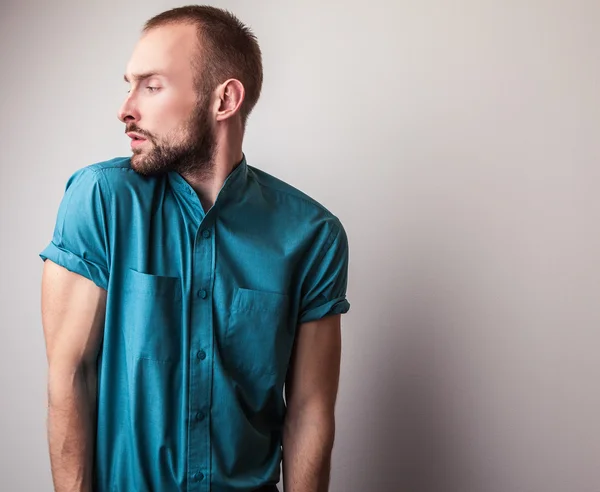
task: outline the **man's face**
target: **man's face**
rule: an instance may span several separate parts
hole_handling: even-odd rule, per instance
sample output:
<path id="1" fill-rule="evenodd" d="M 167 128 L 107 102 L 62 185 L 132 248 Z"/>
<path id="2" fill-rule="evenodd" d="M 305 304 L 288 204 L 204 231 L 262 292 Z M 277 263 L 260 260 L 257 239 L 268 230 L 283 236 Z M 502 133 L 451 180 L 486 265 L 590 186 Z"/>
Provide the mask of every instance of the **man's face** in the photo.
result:
<path id="1" fill-rule="evenodd" d="M 215 148 L 215 141 L 210 112 L 210 93 L 198 94 L 191 60 L 198 56 L 198 40 L 195 26 L 186 25 L 173 25 L 152 29 L 143 35 L 137 44 L 128 65 L 125 77 L 130 86 L 128 95 L 118 113 L 119 119 L 126 124 L 126 132 L 132 139 L 131 143 L 133 154 L 130 164 L 134 170 L 145 175 L 158 175 L 169 171 L 186 172 L 210 166 Z"/>

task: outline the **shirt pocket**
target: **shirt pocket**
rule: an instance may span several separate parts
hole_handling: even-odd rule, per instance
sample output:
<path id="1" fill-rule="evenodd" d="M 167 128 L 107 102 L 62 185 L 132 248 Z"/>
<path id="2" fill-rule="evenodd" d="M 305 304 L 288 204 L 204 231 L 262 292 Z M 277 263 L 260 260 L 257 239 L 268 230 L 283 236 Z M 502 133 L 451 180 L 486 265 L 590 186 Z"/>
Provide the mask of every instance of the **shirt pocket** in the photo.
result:
<path id="1" fill-rule="evenodd" d="M 288 325 L 288 319 L 289 299 L 287 295 L 269 292 L 238 288 L 235 292 L 230 311 L 228 324 L 225 337 L 226 359 L 243 380 L 248 375 L 278 376 L 285 377 L 291 344 L 293 340 Z"/>
<path id="2" fill-rule="evenodd" d="M 124 332 L 129 355 L 136 359 L 142 359 L 163 362 L 179 360 L 181 356 L 182 328 L 182 299 L 181 282 L 179 277 L 161 276 L 142 273 L 128 268 L 125 275 L 123 294 L 124 303 L 123 308 L 124 316 L 122 328 Z"/>

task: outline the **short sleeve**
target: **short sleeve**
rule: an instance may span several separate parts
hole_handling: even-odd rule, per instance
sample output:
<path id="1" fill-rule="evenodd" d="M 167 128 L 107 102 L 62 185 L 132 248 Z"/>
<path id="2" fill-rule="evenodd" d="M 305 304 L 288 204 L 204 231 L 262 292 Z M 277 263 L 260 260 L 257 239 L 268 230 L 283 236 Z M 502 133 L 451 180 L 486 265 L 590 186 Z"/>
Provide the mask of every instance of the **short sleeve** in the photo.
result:
<path id="1" fill-rule="evenodd" d="M 108 262 L 108 201 L 106 197 L 106 189 L 102 189 L 102 173 L 89 168 L 83 168 L 74 173 L 68 180 L 63 198 L 59 207 L 53 235 L 51 242 L 39 255 L 44 261 L 48 259 L 59 265 L 92 281 L 98 286 L 107 290 L 109 273 Z"/>
<path id="2" fill-rule="evenodd" d="M 336 219 L 333 223 L 331 231 L 322 247 L 320 252 L 308 273 L 303 286 L 300 312 L 299 317 L 299 324 L 320 319 L 328 315 L 337 314 L 343 314 L 349 311 L 350 305 L 346 298 L 346 292 L 348 280 L 348 267 L 349 255 L 347 235 L 341 223 Z"/>

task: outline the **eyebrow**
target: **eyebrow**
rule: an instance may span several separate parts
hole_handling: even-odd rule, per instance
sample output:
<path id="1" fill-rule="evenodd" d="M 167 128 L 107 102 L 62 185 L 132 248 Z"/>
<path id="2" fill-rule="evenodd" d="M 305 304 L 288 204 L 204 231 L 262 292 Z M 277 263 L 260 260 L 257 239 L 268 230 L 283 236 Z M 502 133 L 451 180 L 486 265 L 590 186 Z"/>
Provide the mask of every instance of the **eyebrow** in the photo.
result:
<path id="1" fill-rule="evenodd" d="M 155 71 L 152 71 L 143 73 L 135 74 L 131 74 L 131 76 L 132 80 L 137 81 L 141 81 L 150 78 L 154 76 L 160 76 L 164 75 L 159 72 Z M 128 83 L 131 81 L 126 73 L 124 76 L 124 81 Z"/>

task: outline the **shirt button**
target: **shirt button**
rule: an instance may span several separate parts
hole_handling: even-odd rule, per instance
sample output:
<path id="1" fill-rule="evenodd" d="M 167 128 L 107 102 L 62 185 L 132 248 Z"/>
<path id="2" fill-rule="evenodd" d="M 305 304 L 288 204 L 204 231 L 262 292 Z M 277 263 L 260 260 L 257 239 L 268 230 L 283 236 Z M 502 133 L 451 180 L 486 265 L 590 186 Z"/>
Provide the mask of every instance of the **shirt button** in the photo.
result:
<path id="1" fill-rule="evenodd" d="M 193 480 L 197 482 L 199 482 L 203 480 L 204 479 L 204 475 L 202 472 L 198 472 L 193 475 Z"/>
<path id="2" fill-rule="evenodd" d="M 204 420 L 205 416 L 204 412 L 200 411 L 198 411 L 195 416 L 196 421 L 200 422 Z"/>
<path id="3" fill-rule="evenodd" d="M 196 355 L 198 359 L 203 360 L 206 358 L 206 354 L 204 350 L 199 350 Z"/>
<path id="4" fill-rule="evenodd" d="M 202 237 L 206 239 L 208 239 L 211 235 L 211 234 L 210 230 L 206 229 L 202 231 Z"/>
<path id="5" fill-rule="evenodd" d="M 203 289 L 200 289 L 197 293 L 198 297 L 203 298 L 201 299 L 206 299 L 207 295 L 207 291 Z"/>

